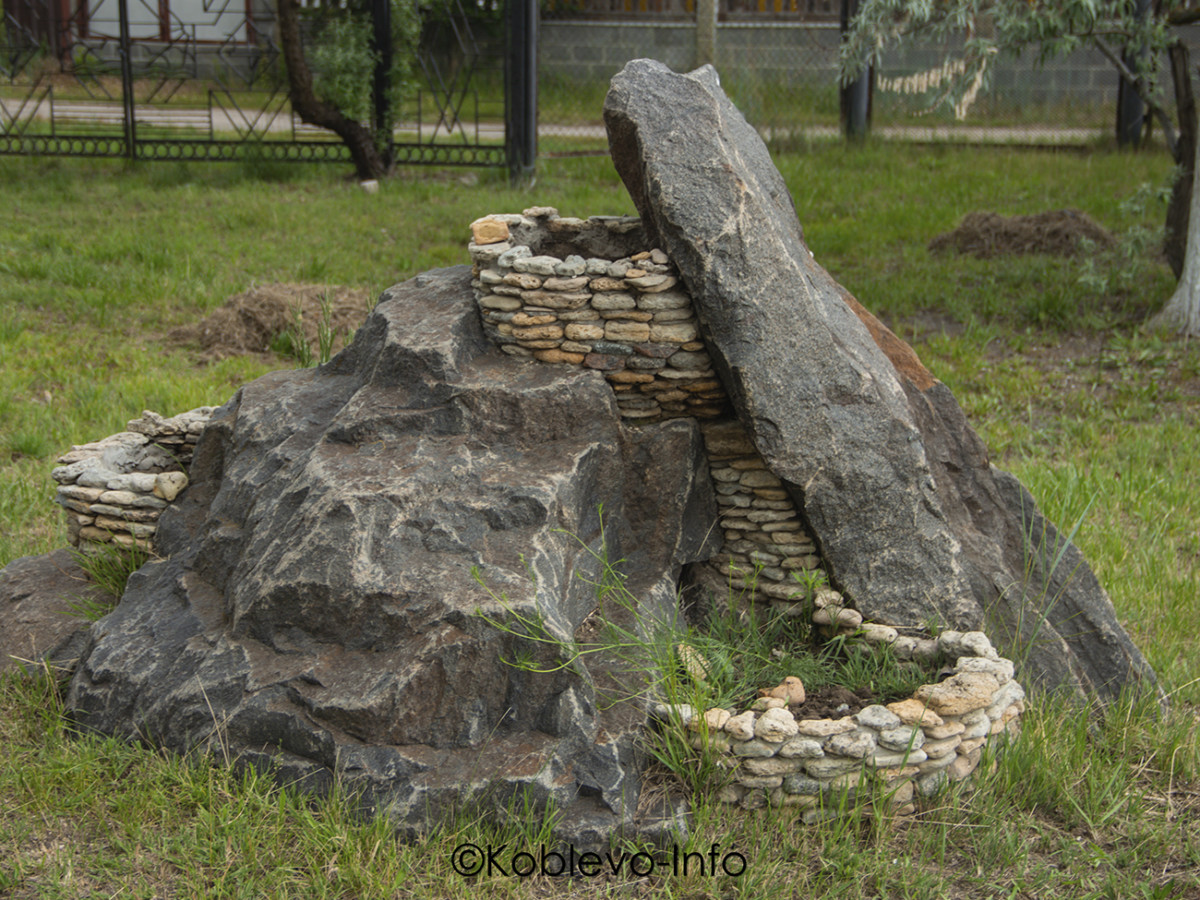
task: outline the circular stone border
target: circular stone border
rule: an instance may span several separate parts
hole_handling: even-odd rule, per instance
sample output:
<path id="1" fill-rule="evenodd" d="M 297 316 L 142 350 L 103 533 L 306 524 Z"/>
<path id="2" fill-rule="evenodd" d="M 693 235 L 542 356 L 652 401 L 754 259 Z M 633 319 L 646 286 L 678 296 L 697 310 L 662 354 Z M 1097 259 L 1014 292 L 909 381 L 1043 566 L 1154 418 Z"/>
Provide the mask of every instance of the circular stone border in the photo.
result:
<path id="1" fill-rule="evenodd" d="M 915 798 L 932 796 L 947 783 L 965 780 L 974 772 L 989 741 L 1017 735 L 1026 692 L 1014 678 L 1014 662 L 999 655 L 983 632 L 945 631 L 935 638 L 921 639 L 903 636 L 889 626 L 865 623 L 861 633 L 869 645 L 890 645 L 898 657 L 933 662 L 954 660 L 945 679 L 919 687 L 909 699 L 867 707 L 843 718 L 798 719 L 779 701 L 759 700 L 748 710 L 712 708 L 699 715 L 687 705 L 657 705 L 656 718 L 688 729 L 692 748 L 716 751 L 720 764 L 732 772 L 732 780 L 716 794 L 717 800 L 750 809 L 771 805 L 800 807 L 804 823 L 827 820 L 861 807 L 861 798 L 882 797 L 896 815 L 916 812 Z"/>

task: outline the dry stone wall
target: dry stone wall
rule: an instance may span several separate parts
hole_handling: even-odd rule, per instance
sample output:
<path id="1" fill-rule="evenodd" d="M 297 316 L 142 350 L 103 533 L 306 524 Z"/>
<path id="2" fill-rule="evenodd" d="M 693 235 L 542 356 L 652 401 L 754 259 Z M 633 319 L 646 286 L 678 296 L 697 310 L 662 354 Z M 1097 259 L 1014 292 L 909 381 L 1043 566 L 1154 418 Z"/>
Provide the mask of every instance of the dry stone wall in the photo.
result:
<path id="1" fill-rule="evenodd" d="M 58 460 L 59 466 L 50 473 L 58 484 L 55 499 L 66 511 L 69 542 L 83 552 L 95 553 L 106 545 L 151 552 L 159 516 L 189 481 L 186 473 L 198 439 L 215 408 L 201 407 L 167 418 L 149 410 L 127 424 L 128 430 L 91 443 L 74 446 Z"/>
<path id="2" fill-rule="evenodd" d="M 546 363 L 576 366 L 601 372 L 614 391 L 620 415 L 627 424 L 647 424 L 687 415 L 700 420 L 725 537 L 721 553 L 712 562 L 732 589 L 746 596 L 787 610 L 800 609 L 794 598 L 805 593 L 794 574 L 821 567 L 816 545 L 779 479 L 772 474 L 733 414 L 699 331 L 691 300 L 672 263 L 661 250 L 647 246 L 639 218 L 631 217 L 566 218 L 551 207 L 534 207 L 519 214 L 491 215 L 472 223 L 473 284 L 485 329 L 505 353 Z M 839 624 L 856 625 L 854 610 L 843 609 Z"/>
<path id="3" fill-rule="evenodd" d="M 869 706 L 843 718 L 804 718 L 802 702 L 789 708 L 785 699 L 765 697 L 746 710 L 714 708 L 700 713 L 687 706 L 658 708 L 665 727 L 686 727 L 693 748 L 714 751 L 733 776 L 717 797 L 749 809 L 771 804 L 801 807 L 808 823 L 832 816 L 866 796 L 881 797 L 900 815 L 914 811 L 913 799 L 936 793 L 945 783 L 965 780 L 977 769 L 989 740 L 1017 733 L 1026 693 L 1014 678 L 1014 663 L 999 656 L 983 632 L 948 632 L 920 642 L 926 661 L 947 663 L 946 679 L 920 687 L 909 699 Z M 865 639 L 876 645 L 891 644 L 898 654 L 912 653 L 916 640 L 886 626 L 869 625 L 864 628 Z"/>

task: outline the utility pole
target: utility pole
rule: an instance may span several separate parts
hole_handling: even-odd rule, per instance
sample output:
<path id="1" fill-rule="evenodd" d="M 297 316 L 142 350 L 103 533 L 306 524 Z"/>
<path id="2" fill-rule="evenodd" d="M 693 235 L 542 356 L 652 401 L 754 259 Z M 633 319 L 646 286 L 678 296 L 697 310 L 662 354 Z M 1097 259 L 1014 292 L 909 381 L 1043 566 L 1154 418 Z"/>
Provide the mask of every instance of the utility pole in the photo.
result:
<path id="1" fill-rule="evenodd" d="M 718 0 L 696 0 L 695 68 L 707 64 L 716 65 L 716 58 L 717 25 L 718 11 Z"/>
<path id="2" fill-rule="evenodd" d="M 1122 76 L 1119 76 L 1117 108 L 1116 134 L 1119 147 L 1138 147 L 1141 142 L 1145 113 L 1144 103 L 1132 83 Z M 1146 49 L 1143 47 L 1125 51 L 1122 55 L 1122 63 L 1136 76 L 1145 63 Z M 1134 15 L 1139 22 L 1143 21 L 1149 12 L 1150 0 L 1137 0 Z"/>
<path id="3" fill-rule="evenodd" d="M 376 63 L 373 74 L 372 92 L 376 141 L 385 166 L 390 168 L 394 159 L 394 136 L 391 73 L 393 62 L 393 50 L 391 16 L 391 0 L 371 0 L 371 7 L 373 30 L 372 49 L 376 57 Z"/>
<path id="4" fill-rule="evenodd" d="M 511 182 L 529 181 L 534 177 L 537 152 L 537 58 L 538 0 L 508 0 L 506 9 L 507 23 L 507 54 L 505 70 L 506 102 L 506 154 Z"/>
<path id="5" fill-rule="evenodd" d="M 852 83 L 841 85 L 839 90 L 841 118 L 847 140 L 861 140 L 865 138 L 869 129 L 873 81 L 873 69 L 867 65 Z M 840 30 L 844 41 L 851 23 L 859 8 L 859 0 L 841 0 Z"/>
<path id="6" fill-rule="evenodd" d="M 134 88 L 132 68 L 131 40 L 128 15 L 127 0 L 118 0 L 119 32 L 119 52 L 123 94 L 124 134 L 126 157 L 132 160 L 136 158 L 136 126 Z"/>

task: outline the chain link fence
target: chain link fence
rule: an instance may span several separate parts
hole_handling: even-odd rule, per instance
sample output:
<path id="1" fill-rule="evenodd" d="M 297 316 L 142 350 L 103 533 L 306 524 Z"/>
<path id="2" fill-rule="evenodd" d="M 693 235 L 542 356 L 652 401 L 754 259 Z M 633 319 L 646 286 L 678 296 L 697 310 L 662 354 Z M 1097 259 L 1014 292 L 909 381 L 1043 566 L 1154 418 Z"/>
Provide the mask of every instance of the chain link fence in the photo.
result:
<path id="1" fill-rule="evenodd" d="M 1086 145 L 1113 139 L 1119 79 L 1114 66 L 1096 50 L 1084 50 L 1038 65 L 1032 55 L 998 58 L 991 69 L 991 86 L 958 111 L 944 105 L 931 109 L 932 93 L 915 91 L 945 61 L 946 45 L 910 44 L 888 55 L 875 75 L 871 104 L 871 134 L 898 139 L 1061 145 Z M 606 152 L 600 112 L 608 81 L 630 58 L 653 57 L 681 72 L 693 68 L 697 57 L 694 0 L 555 0 L 544 7 L 539 36 L 539 148 L 543 156 Z M 840 41 L 839 0 L 722 0 L 718 10 L 715 63 L 727 93 L 776 150 L 839 134 L 838 54 Z M 1195 49 L 1198 31 L 1184 36 Z"/>

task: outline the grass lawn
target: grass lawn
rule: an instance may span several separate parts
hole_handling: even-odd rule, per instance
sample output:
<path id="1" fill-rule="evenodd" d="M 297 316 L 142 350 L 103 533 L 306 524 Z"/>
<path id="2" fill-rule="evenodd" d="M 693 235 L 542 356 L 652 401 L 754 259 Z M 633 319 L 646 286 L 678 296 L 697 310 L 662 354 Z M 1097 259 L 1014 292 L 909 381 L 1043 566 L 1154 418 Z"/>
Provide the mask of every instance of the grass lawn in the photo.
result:
<path id="1" fill-rule="evenodd" d="M 384 821 L 358 822 L 339 797 L 314 804 L 255 775 L 98 738 L 75 739 L 60 721 L 61 696 L 46 680 L 0 681 L 0 897 L 355 897 L 600 896 L 630 890 L 672 897 L 1200 897 L 1200 648 L 1195 637 L 1200 594 L 1200 347 L 1142 327 L 1174 287 L 1149 233 L 1161 227 L 1165 208 L 1153 195 L 1171 174 L 1166 155 L 819 145 L 778 159 L 815 256 L 865 305 L 914 343 L 926 364 L 952 388 L 1000 465 L 1018 474 L 1054 521 L 1080 525 L 1077 540 L 1173 699 L 1169 715 L 1135 700 L 1091 716 L 1043 696 L 1032 702 L 1021 739 L 967 790 L 944 793 L 912 819 L 867 818 L 803 827 L 786 809 L 740 813 L 700 800 L 687 850 L 741 853 L 748 865 L 740 876 L 670 873 L 575 880 L 455 875 L 450 856 L 461 842 L 537 848 L 546 831 L 529 815 L 500 830 L 465 815 L 457 825 L 416 841 L 399 841 Z M 67 446 L 112 434 L 147 407 L 166 414 L 225 401 L 244 381 L 294 361 L 265 353 L 208 363 L 167 337 L 254 285 L 279 281 L 348 285 L 372 293 L 428 268 L 466 262 L 467 224 L 481 215 L 552 204 L 568 215 L 632 213 L 631 203 L 606 159 L 567 159 L 545 164 L 532 190 L 513 190 L 497 172 L 408 170 L 366 195 L 339 168 L 277 164 L 120 164 L 101 161 L 0 159 L 6 214 L 0 221 L 0 563 L 67 544 L 48 471 Z M 1090 261 L 1042 255 L 986 259 L 930 254 L 926 244 L 975 209 L 1022 215 L 1065 207 L 1081 209 L 1124 240 Z"/>

